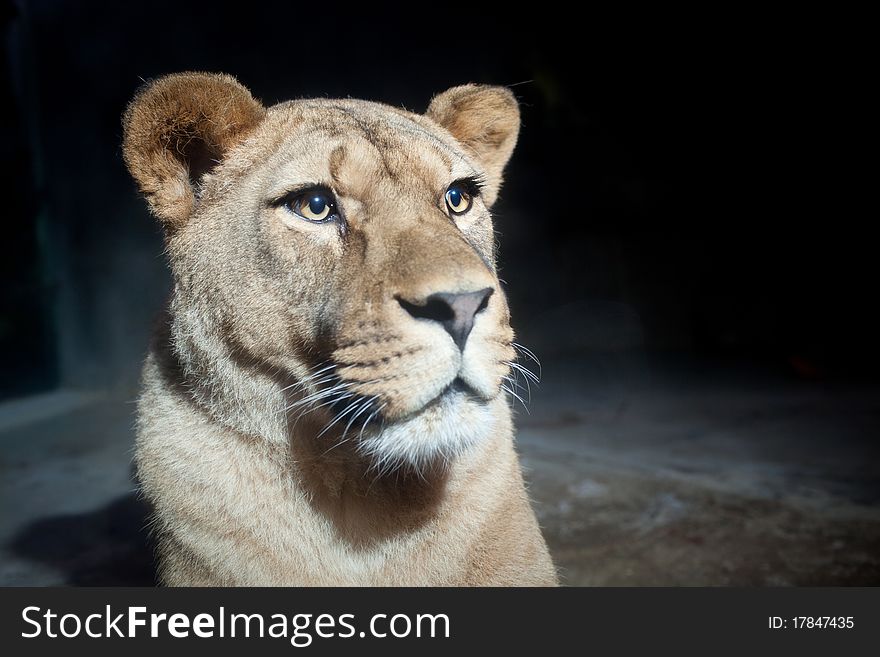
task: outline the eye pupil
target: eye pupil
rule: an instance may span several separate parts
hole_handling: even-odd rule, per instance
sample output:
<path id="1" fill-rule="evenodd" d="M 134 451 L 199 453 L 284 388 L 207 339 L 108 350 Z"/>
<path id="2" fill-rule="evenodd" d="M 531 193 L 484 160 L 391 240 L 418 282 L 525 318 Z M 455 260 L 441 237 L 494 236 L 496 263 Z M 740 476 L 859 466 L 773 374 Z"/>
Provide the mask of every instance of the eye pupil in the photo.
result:
<path id="1" fill-rule="evenodd" d="M 469 210 L 471 206 L 471 197 L 466 190 L 457 185 L 449 188 L 445 195 L 446 203 L 451 213 L 458 215 L 463 214 Z"/>
<path id="2" fill-rule="evenodd" d="M 320 188 L 315 188 L 299 194 L 293 193 L 283 200 L 283 205 L 291 212 L 301 218 L 313 222 L 333 221 L 339 218 L 336 202 L 331 192 L 327 192 Z"/>

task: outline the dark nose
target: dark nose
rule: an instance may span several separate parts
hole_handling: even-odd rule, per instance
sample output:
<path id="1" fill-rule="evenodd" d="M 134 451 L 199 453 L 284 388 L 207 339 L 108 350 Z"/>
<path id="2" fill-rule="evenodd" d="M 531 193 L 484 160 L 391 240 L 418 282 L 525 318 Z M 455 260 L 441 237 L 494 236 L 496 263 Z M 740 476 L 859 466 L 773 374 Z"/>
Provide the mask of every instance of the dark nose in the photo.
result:
<path id="1" fill-rule="evenodd" d="M 458 293 L 441 292 L 432 294 L 420 302 L 412 302 L 399 297 L 397 298 L 401 306 L 411 315 L 416 318 L 432 320 L 440 323 L 453 339 L 458 348 L 463 351 L 467 339 L 472 329 L 476 314 L 486 308 L 490 297 L 494 291 L 491 287 L 472 292 Z"/>

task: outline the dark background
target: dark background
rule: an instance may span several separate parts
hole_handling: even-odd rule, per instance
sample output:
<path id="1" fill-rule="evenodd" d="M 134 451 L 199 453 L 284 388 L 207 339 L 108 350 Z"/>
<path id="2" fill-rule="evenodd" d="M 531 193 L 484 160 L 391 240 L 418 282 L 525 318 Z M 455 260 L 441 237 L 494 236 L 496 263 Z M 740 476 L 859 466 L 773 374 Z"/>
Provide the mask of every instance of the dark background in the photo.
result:
<path id="1" fill-rule="evenodd" d="M 755 14 L 606 12 L 539 5 L 492 14 L 450 7 L 350 10 L 336 4 L 3 2 L 6 57 L 1 90 L 7 114 L 2 175 L 6 185 L 0 332 L 4 398 L 59 386 L 132 386 L 137 378 L 151 323 L 169 286 L 159 231 L 125 171 L 120 152 L 120 114 L 142 80 L 183 69 L 231 72 L 267 104 L 302 96 L 354 96 L 423 111 L 434 92 L 468 81 L 513 85 L 523 107 L 523 130 L 497 209 L 501 275 L 507 283 L 517 329 L 545 354 L 636 349 L 649 357 L 673 355 L 701 363 L 755 363 L 795 377 L 876 379 L 878 362 L 873 225 L 877 204 L 862 205 L 870 174 L 858 161 L 867 154 L 868 79 L 859 77 L 866 47 L 853 24 L 816 16 Z"/>

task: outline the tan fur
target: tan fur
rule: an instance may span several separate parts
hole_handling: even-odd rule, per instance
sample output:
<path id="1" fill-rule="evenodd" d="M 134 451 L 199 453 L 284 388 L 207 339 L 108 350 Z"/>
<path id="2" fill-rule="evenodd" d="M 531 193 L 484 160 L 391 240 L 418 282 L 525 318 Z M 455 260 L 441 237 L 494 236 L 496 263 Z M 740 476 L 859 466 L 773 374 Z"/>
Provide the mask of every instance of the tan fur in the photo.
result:
<path id="1" fill-rule="evenodd" d="M 506 301 L 495 271 L 493 231 L 489 211 L 517 137 L 520 117 L 514 97 L 503 88 L 469 85 L 452 89 L 434 98 L 425 116 L 358 100 L 300 100 L 264 108 L 230 76 L 186 72 L 150 83 L 135 97 L 124 118 L 126 163 L 163 225 L 175 289 L 145 367 L 139 414 L 136 462 L 143 493 L 153 503 L 161 578 L 170 585 L 553 585 L 557 577 L 528 501 L 514 447 L 510 407 L 501 386 L 515 356 Z M 437 292 L 467 292 L 487 288 L 494 290 L 461 352 L 438 322 L 411 317 L 397 299 L 418 300 Z M 298 186 L 320 183 L 337 196 L 345 221 L 323 224 L 306 222 L 275 201 Z M 443 195 L 451 182 L 474 175 L 486 181 L 470 212 L 451 217 Z"/>

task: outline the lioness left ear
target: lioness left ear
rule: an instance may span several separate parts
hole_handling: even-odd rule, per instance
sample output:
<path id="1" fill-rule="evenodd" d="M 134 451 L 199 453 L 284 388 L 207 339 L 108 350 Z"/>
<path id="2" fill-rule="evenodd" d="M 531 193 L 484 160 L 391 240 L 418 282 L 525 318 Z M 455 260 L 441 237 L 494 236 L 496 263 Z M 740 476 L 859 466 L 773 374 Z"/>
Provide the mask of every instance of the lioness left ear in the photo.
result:
<path id="1" fill-rule="evenodd" d="M 168 75 L 144 85 L 129 105 L 123 118 L 123 156 L 130 172 L 138 184 L 153 212 L 170 232 L 179 227 L 188 219 L 194 209 L 197 192 L 205 175 L 211 171 L 234 145 L 242 141 L 265 116 L 265 109 L 247 90 L 231 76 L 220 74 L 189 72 Z"/>
<path id="2" fill-rule="evenodd" d="M 444 128 L 475 157 L 485 170 L 488 178 L 484 199 L 488 206 L 495 201 L 503 179 L 502 174 L 516 144 L 520 123 L 520 114 L 517 101 L 511 91 L 504 87 L 471 84 L 452 88 L 434 97 L 426 113 L 428 117 Z"/>

